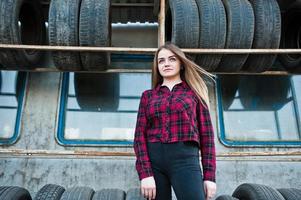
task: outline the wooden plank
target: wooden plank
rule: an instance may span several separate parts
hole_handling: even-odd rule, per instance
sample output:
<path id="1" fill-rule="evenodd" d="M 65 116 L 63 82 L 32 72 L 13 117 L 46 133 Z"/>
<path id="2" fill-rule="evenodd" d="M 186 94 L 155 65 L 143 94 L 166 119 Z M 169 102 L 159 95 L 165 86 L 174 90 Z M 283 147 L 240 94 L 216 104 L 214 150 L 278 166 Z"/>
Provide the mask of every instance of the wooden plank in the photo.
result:
<path id="1" fill-rule="evenodd" d="M 38 150 L 16 149 L 0 149 L 0 155 L 8 154 L 17 155 L 43 155 L 45 156 L 62 155 L 87 156 L 134 156 L 134 153 L 132 152 L 109 151 L 92 151 L 84 150 L 86 151 L 70 150 Z M 285 151 L 281 152 L 277 151 L 273 151 L 251 152 L 241 152 L 239 151 L 235 152 L 221 153 L 217 153 L 217 157 L 235 157 L 268 156 L 301 156 L 301 151 L 291 150 L 293 151 Z"/>

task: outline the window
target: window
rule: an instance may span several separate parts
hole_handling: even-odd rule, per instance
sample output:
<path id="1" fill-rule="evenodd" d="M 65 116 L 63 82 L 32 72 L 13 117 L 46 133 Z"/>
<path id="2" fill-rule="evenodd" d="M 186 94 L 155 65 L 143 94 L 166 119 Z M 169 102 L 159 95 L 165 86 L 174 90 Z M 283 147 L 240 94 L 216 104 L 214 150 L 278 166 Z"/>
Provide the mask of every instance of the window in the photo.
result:
<path id="1" fill-rule="evenodd" d="M 140 99 L 142 92 L 151 87 L 151 77 L 150 73 L 96 73 L 92 74 L 84 73 L 64 73 L 61 95 L 60 112 L 58 127 L 58 142 L 64 145 L 131 145 L 133 141 L 137 115 Z"/>
<path id="2" fill-rule="evenodd" d="M 12 144 L 16 142 L 18 136 L 20 124 L 21 113 L 23 102 L 25 82 L 26 77 L 26 73 L 22 72 L 17 73 L 13 71 L 1 71 L 0 74 L 0 144 Z"/>
<path id="3" fill-rule="evenodd" d="M 218 82 L 217 86 L 220 133 L 221 141 L 226 145 L 232 146 L 247 145 L 280 145 L 291 146 L 301 145 L 301 129 L 300 125 L 301 99 L 301 75 L 288 76 L 248 75 L 223 75 L 218 77 Z"/>

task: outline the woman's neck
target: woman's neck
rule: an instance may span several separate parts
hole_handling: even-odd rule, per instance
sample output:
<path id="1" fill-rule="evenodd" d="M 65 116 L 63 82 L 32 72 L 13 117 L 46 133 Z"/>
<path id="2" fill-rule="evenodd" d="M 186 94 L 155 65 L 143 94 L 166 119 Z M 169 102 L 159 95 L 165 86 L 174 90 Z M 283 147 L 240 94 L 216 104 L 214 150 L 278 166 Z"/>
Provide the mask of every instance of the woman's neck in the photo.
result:
<path id="1" fill-rule="evenodd" d="M 170 90 L 171 91 L 173 87 L 177 84 L 182 82 L 181 78 L 178 78 L 174 79 L 164 79 L 162 85 L 163 87 L 163 85 L 167 86 Z"/>

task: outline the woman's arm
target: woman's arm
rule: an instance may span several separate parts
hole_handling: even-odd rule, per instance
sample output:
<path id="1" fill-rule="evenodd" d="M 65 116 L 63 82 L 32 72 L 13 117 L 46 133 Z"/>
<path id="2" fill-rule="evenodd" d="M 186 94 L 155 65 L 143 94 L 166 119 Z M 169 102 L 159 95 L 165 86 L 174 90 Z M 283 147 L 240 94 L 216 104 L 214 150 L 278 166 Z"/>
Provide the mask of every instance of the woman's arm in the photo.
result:
<path id="1" fill-rule="evenodd" d="M 140 100 L 139 108 L 137 118 L 135 133 L 134 142 L 134 149 L 136 156 L 137 160 L 136 161 L 136 169 L 138 173 L 140 181 L 141 179 L 148 177 L 153 176 L 153 171 L 152 173 L 151 165 L 148 154 L 146 142 L 146 132 L 147 124 L 146 111 L 147 101 L 146 92 L 143 92 L 142 96 Z"/>
<path id="2" fill-rule="evenodd" d="M 148 199 L 155 199 L 156 195 L 156 186 L 152 171 L 146 143 L 146 135 L 147 123 L 146 112 L 147 100 L 145 92 L 142 95 L 140 102 L 137 119 L 135 132 L 134 143 L 134 148 L 137 160 L 136 161 L 136 167 L 139 177 L 141 181 L 141 192 L 144 197 Z"/>
<path id="3" fill-rule="evenodd" d="M 202 160 L 203 173 L 204 177 L 203 176 L 204 182 L 204 189 L 206 197 L 206 200 L 208 200 L 214 197 L 216 193 L 215 175 L 216 167 L 216 155 L 215 153 L 214 134 L 212 125 L 209 111 L 207 107 L 208 106 L 202 105 L 204 104 L 199 103 L 198 112 L 197 117 L 198 115 L 198 120 L 200 139 L 200 144 Z"/>
<path id="4" fill-rule="evenodd" d="M 199 106 L 197 117 L 198 115 L 198 122 L 200 138 L 200 147 L 202 159 L 203 175 L 204 181 L 210 181 L 215 182 L 216 160 L 215 148 L 214 139 L 214 134 L 212 125 L 209 111 L 207 107 L 200 102 L 199 103 L 198 108 Z"/>

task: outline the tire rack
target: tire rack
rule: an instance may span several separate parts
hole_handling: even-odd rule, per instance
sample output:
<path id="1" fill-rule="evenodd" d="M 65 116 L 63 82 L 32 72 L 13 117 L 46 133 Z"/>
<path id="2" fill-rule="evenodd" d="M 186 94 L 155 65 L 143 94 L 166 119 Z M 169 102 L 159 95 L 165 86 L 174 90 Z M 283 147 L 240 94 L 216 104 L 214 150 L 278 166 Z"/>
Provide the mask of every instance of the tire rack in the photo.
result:
<path id="1" fill-rule="evenodd" d="M 154 54 L 157 49 L 155 48 L 140 48 L 118 47 L 92 47 L 70 46 L 60 46 L 38 45 L 20 45 L 4 44 L 0 44 L 0 49 L 29 50 L 52 51 L 70 51 L 93 52 L 113 52 L 126 53 L 137 54 L 141 53 L 146 54 Z M 187 53 L 198 54 L 196 53 L 205 54 L 301 54 L 301 49 L 190 49 L 182 48 L 183 52 Z M 166 0 L 160 0 L 160 9 L 158 19 L 159 23 L 158 32 L 158 46 L 164 45 L 165 41 L 165 12 Z M 267 71 L 259 73 L 257 72 L 217 72 L 211 72 L 214 74 L 251 74 L 274 75 L 282 75 L 297 74 L 301 74 L 301 69 L 297 72 L 279 71 Z M 151 72 L 151 69 L 108 69 L 104 71 L 84 71 L 82 70 L 73 72 L 101 73 L 124 72 L 132 73 L 133 72 Z M 26 69 L 21 71 L 42 72 L 64 72 L 64 70 L 60 70 L 56 68 L 38 67 L 34 69 Z M 139 5 L 130 4 L 128 5 L 121 5 L 124 6 L 139 6 Z M 3 70 L 21 70 L 17 69 L 0 69 Z"/>

